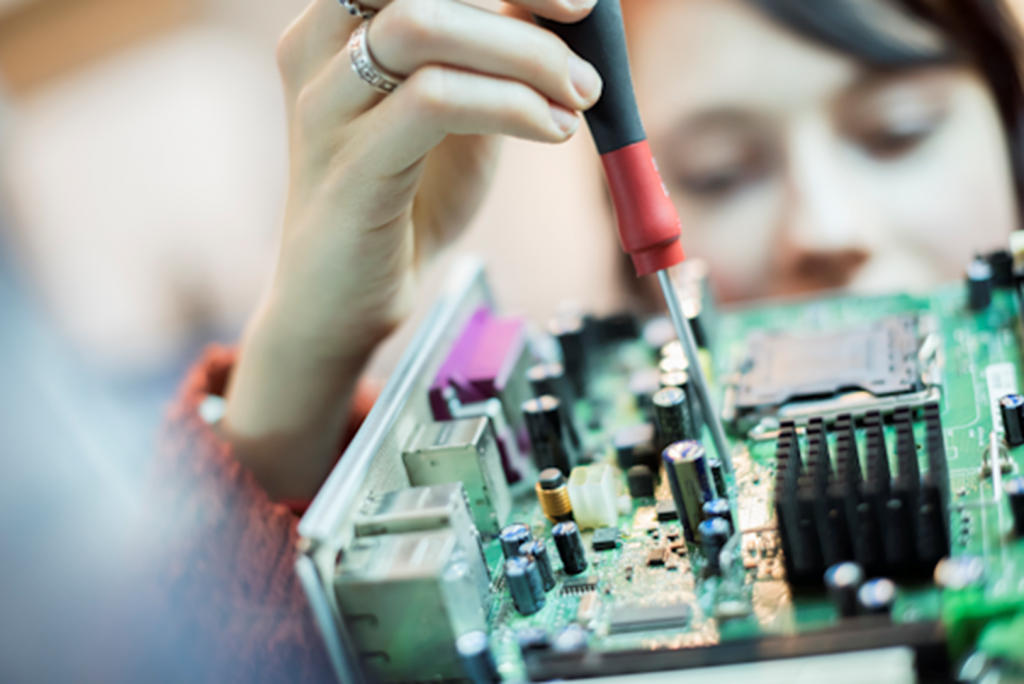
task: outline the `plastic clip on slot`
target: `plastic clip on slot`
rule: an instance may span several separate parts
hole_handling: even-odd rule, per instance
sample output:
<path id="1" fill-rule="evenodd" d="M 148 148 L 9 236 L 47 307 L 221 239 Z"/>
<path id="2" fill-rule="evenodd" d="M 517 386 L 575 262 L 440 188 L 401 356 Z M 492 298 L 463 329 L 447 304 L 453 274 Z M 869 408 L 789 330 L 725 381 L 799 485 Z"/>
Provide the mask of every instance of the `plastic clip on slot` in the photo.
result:
<path id="1" fill-rule="evenodd" d="M 668 270 L 684 261 L 685 257 L 680 241 L 681 221 L 663 182 L 647 141 L 634 94 L 619 0 L 601 0 L 587 18 L 575 24 L 562 24 L 537 17 L 538 23 L 557 34 L 576 52 L 595 66 L 605 82 L 602 97 L 585 115 L 602 160 L 616 212 L 620 241 L 625 251 L 631 256 L 638 276 L 657 274 L 675 328 L 688 359 L 692 379 L 709 426 L 716 452 L 728 473 L 733 470 L 720 417 L 712 405 L 705 377 L 698 357 L 695 337 L 683 311 Z"/>

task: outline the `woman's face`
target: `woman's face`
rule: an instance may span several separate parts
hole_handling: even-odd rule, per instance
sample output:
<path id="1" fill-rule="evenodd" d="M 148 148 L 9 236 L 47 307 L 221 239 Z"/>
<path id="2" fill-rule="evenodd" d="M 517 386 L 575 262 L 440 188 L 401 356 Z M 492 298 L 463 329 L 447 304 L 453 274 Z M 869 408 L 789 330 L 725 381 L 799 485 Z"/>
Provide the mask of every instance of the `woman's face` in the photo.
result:
<path id="1" fill-rule="evenodd" d="M 626 0 L 635 83 L 651 144 L 683 221 L 685 249 L 709 262 L 722 299 L 736 300 L 846 286 L 860 292 L 920 290 L 960 276 L 971 255 L 1003 246 L 1016 221 L 1006 140 L 993 100 L 978 74 L 966 68 L 935 68 L 885 74 L 872 71 L 841 54 L 824 49 L 775 24 L 741 0 Z"/>

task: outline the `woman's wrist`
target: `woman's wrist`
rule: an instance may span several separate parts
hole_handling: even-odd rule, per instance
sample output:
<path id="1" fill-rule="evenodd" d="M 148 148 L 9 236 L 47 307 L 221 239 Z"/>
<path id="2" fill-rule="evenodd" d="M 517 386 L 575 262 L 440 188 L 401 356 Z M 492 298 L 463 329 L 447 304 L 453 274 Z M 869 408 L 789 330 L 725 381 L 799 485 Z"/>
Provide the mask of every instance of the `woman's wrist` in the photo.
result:
<path id="1" fill-rule="evenodd" d="M 313 495 L 334 462 L 348 418 L 350 405 L 362 372 L 375 346 L 369 336 L 359 335 L 332 346 L 285 310 L 277 309 L 269 301 L 253 319 L 244 336 L 228 392 L 224 434 L 233 444 L 237 458 L 254 473 L 261 484 L 273 498 L 307 498 Z"/>

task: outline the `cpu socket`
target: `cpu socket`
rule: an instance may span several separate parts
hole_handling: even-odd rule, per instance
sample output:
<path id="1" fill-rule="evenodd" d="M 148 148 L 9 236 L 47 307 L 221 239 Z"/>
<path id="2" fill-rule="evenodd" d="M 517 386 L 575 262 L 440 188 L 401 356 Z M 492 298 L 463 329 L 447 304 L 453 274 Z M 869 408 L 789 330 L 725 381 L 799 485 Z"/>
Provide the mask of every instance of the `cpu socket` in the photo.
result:
<path id="1" fill-rule="evenodd" d="M 724 417 L 738 432 L 768 432 L 777 427 L 778 421 L 788 419 L 802 425 L 812 416 L 821 416 L 828 420 L 846 412 L 858 417 L 871 410 L 890 412 L 905 406 L 913 408 L 939 399 L 938 336 L 928 333 L 919 316 L 905 315 L 885 318 L 852 328 L 821 332 L 754 331 L 748 336 L 744 355 L 726 391 Z"/>

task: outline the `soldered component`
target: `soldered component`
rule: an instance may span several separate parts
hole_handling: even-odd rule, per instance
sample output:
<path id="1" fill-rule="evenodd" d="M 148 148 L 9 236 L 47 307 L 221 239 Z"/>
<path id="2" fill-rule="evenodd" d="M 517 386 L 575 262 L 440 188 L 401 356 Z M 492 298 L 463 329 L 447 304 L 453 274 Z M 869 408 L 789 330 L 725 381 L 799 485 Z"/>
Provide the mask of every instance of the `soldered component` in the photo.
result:
<path id="1" fill-rule="evenodd" d="M 606 527 L 595 530 L 591 544 L 596 552 L 613 550 L 617 547 L 619 535 L 619 531 L 617 527 Z"/>
<path id="2" fill-rule="evenodd" d="M 968 265 L 965 276 L 967 292 L 967 304 L 969 309 L 976 312 L 986 310 L 991 304 L 994 287 L 994 274 L 991 266 L 983 257 L 978 257 Z"/>
<path id="3" fill-rule="evenodd" d="M 657 452 L 655 446 L 655 429 L 652 423 L 641 423 L 621 428 L 616 431 L 613 440 L 620 469 L 626 470 L 635 465 L 646 465 L 652 469 L 657 466 Z"/>
<path id="4" fill-rule="evenodd" d="M 656 546 L 648 551 L 647 560 L 647 566 L 662 566 L 666 563 L 666 558 L 669 552 L 667 546 Z"/>
<path id="5" fill-rule="evenodd" d="M 618 520 L 617 491 L 615 474 L 611 466 L 604 464 L 598 464 L 589 466 L 580 466 L 573 469 L 569 479 L 568 488 L 574 519 L 581 529 L 593 529 L 615 525 Z"/>
<path id="6" fill-rule="evenodd" d="M 702 522 L 698 527 L 702 548 L 706 561 L 706 570 L 709 575 L 721 575 L 720 554 L 730 536 L 730 527 L 727 521 L 721 518 L 712 518 Z"/>
<path id="7" fill-rule="evenodd" d="M 864 581 L 864 571 L 858 564 L 851 562 L 845 562 L 829 567 L 824 576 L 824 581 L 830 596 L 840 616 L 844 618 L 856 617 L 858 607 L 858 592 Z"/>
<path id="8" fill-rule="evenodd" d="M 609 622 L 610 633 L 615 634 L 642 631 L 673 629 L 685 627 L 689 622 L 692 612 L 690 605 L 682 602 L 664 605 L 642 606 L 631 604 L 617 604 L 612 607 L 612 612 Z"/>
<path id="9" fill-rule="evenodd" d="M 549 520 L 555 523 L 573 519 L 573 512 L 566 481 L 561 471 L 556 468 L 550 468 L 541 472 L 535 490 L 543 512 Z"/>
<path id="10" fill-rule="evenodd" d="M 1004 430 L 1004 435 L 1007 445 L 1011 447 L 1016 447 L 1024 444 L 1024 397 L 1019 394 L 1010 394 L 1001 398 L 999 404 Z"/>
<path id="11" fill-rule="evenodd" d="M 653 474 L 647 465 L 636 465 L 628 469 L 627 478 L 631 498 L 640 498 L 653 497 L 655 488 Z"/>
<path id="12" fill-rule="evenodd" d="M 979 586 L 985 579 L 985 565 L 982 558 L 972 555 L 962 555 L 944 559 L 936 566 L 934 573 L 934 580 L 937 585 L 954 591 L 958 591 L 970 587 Z"/>
<path id="13" fill-rule="evenodd" d="M 573 409 L 576 402 L 576 398 L 572 384 L 566 373 L 563 365 L 558 363 L 537 364 L 527 371 L 527 377 L 536 397 L 552 396 L 559 400 L 561 406 L 563 423 L 574 447 L 579 450 L 582 445 L 580 428 L 576 421 Z"/>
<path id="14" fill-rule="evenodd" d="M 475 524 L 482 534 L 496 535 L 510 514 L 512 499 L 502 465 L 501 457 L 490 420 L 483 417 L 425 424 L 420 427 L 402 457 L 411 486 L 425 486 L 457 482 L 461 482 L 466 489 Z"/>
<path id="15" fill-rule="evenodd" d="M 659 522 L 669 522 L 679 518 L 674 501 L 670 500 L 659 500 L 656 505 L 656 517 Z"/>
<path id="16" fill-rule="evenodd" d="M 862 613 L 870 615 L 885 615 L 890 614 L 895 603 L 897 595 L 896 585 L 890 580 L 885 578 L 879 578 L 868 581 L 861 586 L 857 594 L 859 608 Z"/>
<path id="17" fill-rule="evenodd" d="M 483 631 L 473 631 L 459 637 L 456 642 L 456 649 L 462 662 L 466 677 L 472 684 L 496 684 L 501 681 L 493 655 L 491 651 L 487 633 Z"/>
<path id="18" fill-rule="evenodd" d="M 546 602 L 542 579 L 537 565 L 532 559 L 520 556 L 505 561 L 505 578 L 516 610 L 523 615 L 532 615 L 544 607 Z"/>
<path id="19" fill-rule="evenodd" d="M 691 542 L 697 541 L 697 527 L 703 519 L 703 505 L 713 498 L 706 468 L 706 454 L 703 445 L 696 441 L 682 441 L 670 445 L 662 454 L 673 497 L 686 539 Z"/>
<path id="20" fill-rule="evenodd" d="M 583 595 L 589 593 L 596 592 L 599 582 L 596 577 L 587 577 L 583 578 L 572 578 L 562 583 L 561 595 Z"/>
<path id="21" fill-rule="evenodd" d="M 354 524 L 354 530 L 357 537 L 365 537 L 449 529 L 456 535 L 478 592 L 480 602 L 485 605 L 490 597 L 490 574 L 479 534 L 474 524 L 466 492 L 461 483 L 447 483 L 428 487 L 415 487 L 368 497 L 359 511 Z"/>
<path id="22" fill-rule="evenodd" d="M 599 594 L 595 592 L 591 592 L 583 595 L 578 606 L 576 616 L 576 622 L 583 626 L 587 626 L 596 618 L 599 611 L 601 602 Z"/>
<path id="23" fill-rule="evenodd" d="M 673 387 L 660 390 L 654 395 L 652 400 L 657 430 L 658 449 L 663 449 L 674 443 L 695 438 L 689 402 L 686 392 L 682 389 Z"/>
<path id="24" fill-rule="evenodd" d="M 544 470 L 548 468 L 557 468 L 567 477 L 578 460 L 578 455 L 568 434 L 561 403 L 557 398 L 545 395 L 541 397 L 523 402 L 522 408 L 530 441 L 534 463 L 538 470 Z"/>
<path id="25" fill-rule="evenodd" d="M 549 325 L 549 332 L 557 341 L 561 350 L 563 363 L 566 372 L 572 383 L 577 397 L 583 397 L 587 396 L 589 369 L 589 364 L 586 334 L 586 321 L 582 316 L 574 314 L 566 314 L 554 318 Z"/>
<path id="26" fill-rule="evenodd" d="M 704 504 L 703 509 L 703 514 L 706 519 L 716 518 L 720 518 L 724 520 L 728 523 L 730 537 L 735 531 L 731 508 L 728 500 L 723 498 L 718 498 Z"/>
<path id="27" fill-rule="evenodd" d="M 542 585 L 545 592 L 552 590 L 556 584 L 554 572 L 546 544 L 541 540 L 537 539 L 524 543 L 519 550 L 519 555 L 534 560 L 542 581 Z"/>
<path id="28" fill-rule="evenodd" d="M 576 523 L 571 521 L 556 524 L 552 529 L 552 534 L 564 571 L 568 575 L 579 575 L 587 569 L 587 563 L 584 545 L 580 531 Z"/>
<path id="29" fill-rule="evenodd" d="M 456 535 L 448 529 L 439 531 L 393 534 L 360 538 L 350 545 L 335 573 L 334 586 L 339 610 L 346 619 L 355 649 L 363 655 L 374 681 L 403 682 L 427 679 L 458 679 L 464 676 L 463 664 L 456 650 L 456 639 L 467 632 L 487 630 L 486 612 L 477 595 Z"/>
<path id="30" fill-rule="evenodd" d="M 634 371 L 630 376 L 629 381 L 629 391 L 633 396 L 638 410 L 647 412 L 650 409 L 652 397 L 661 389 L 660 384 L 660 373 L 657 369 L 649 368 Z"/>
<path id="31" fill-rule="evenodd" d="M 1019 537 L 1024 537 L 1024 477 L 1014 477 L 1004 484 L 1004 490 L 1009 501 L 1014 520 L 1014 528 L 1015 534 Z"/>
<path id="32" fill-rule="evenodd" d="M 513 523 L 502 529 L 499 535 L 499 541 L 505 558 L 508 560 L 520 556 L 520 548 L 527 542 L 532 540 L 532 533 L 530 529 L 526 524 L 520 523 Z"/>

